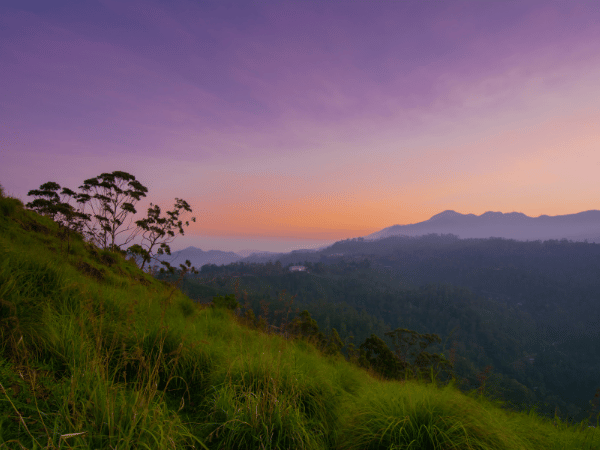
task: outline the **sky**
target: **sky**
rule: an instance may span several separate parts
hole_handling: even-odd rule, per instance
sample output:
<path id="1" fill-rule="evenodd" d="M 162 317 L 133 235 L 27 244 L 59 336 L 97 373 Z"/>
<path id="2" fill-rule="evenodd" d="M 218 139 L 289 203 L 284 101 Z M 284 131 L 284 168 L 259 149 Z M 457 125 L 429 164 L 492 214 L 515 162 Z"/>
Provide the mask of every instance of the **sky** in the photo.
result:
<path id="1" fill-rule="evenodd" d="M 521 212 L 529 216 L 570 214 L 600 208 L 600 9 L 595 2 L 563 1 L 344 1 L 158 1 L 150 0 L 54 1 L 2 0 L 0 8 L 0 183 L 9 194 L 30 202 L 27 192 L 50 180 L 75 190 L 87 179 L 116 169 L 133 174 L 150 192 L 136 207 L 144 213 L 150 202 L 169 209 L 177 196 L 189 202 L 197 219 L 170 245 L 173 251 L 193 245 L 202 249 L 286 251 L 324 246 L 338 240 L 364 236 L 391 225 L 418 223 L 446 210 L 480 215 L 487 211 Z"/>

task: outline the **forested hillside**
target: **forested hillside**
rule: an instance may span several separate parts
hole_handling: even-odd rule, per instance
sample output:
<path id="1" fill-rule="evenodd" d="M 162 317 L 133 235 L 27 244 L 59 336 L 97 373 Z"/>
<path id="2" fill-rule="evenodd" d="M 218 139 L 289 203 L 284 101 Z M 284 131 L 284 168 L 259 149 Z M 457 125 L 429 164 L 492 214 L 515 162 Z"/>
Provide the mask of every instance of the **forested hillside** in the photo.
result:
<path id="1" fill-rule="evenodd" d="M 357 347 L 373 333 L 385 339 L 385 333 L 400 327 L 423 333 L 436 333 L 443 341 L 430 347 L 452 361 L 465 389 L 475 386 L 487 370 L 489 374 L 488 386 L 500 397 L 520 408 L 537 404 L 540 411 L 552 416 L 559 409 L 561 414 L 579 419 L 589 414 L 590 400 L 599 386 L 600 360 L 600 339 L 593 321 L 600 314 L 598 303 L 600 288 L 597 277 L 600 245 L 563 242 L 519 242 L 500 239 L 460 240 L 452 236 L 429 236 L 421 238 L 391 238 L 377 242 L 345 241 L 317 254 L 307 254 L 313 261 L 298 259 L 302 254 L 289 255 L 276 263 L 237 263 L 226 266 L 205 265 L 199 275 L 184 282 L 183 289 L 193 298 L 209 300 L 209 287 L 238 295 L 258 315 L 269 304 L 271 322 L 277 325 L 293 297 L 293 310 L 307 309 L 323 330 L 336 329 L 344 342 L 353 342 Z M 307 271 L 290 273 L 286 264 L 305 264 Z"/>

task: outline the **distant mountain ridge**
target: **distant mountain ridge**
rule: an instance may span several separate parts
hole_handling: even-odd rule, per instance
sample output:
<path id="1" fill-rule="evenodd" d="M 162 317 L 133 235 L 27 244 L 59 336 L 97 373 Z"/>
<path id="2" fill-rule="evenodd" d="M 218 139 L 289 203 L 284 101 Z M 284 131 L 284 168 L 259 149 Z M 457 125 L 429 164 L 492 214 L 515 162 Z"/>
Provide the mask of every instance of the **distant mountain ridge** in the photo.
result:
<path id="1" fill-rule="evenodd" d="M 533 240 L 566 239 L 576 241 L 600 242 L 600 210 L 592 210 L 566 215 L 530 217 L 520 212 L 505 213 L 489 211 L 479 216 L 472 214 L 462 214 L 452 210 L 446 210 L 425 221 L 413 224 L 391 226 L 364 237 L 368 240 L 374 240 L 397 235 L 414 236 L 430 234 L 454 234 L 462 238 L 481 238 L 498 237 L 519 240 Z"/>
<path id="2" fill-rule="evenodd" d="M 215 264 L 220 265 L 225 264 L 230 264 L 241 259 L 243 257 L 231 251 L 228 252 L 215 250 L 204 251 L 195 247 L 191 246 L 182 250 L 176 251 L 172 251 L 170 255 L 156 255 L 158 260 L 168 262 L 173 266 L 177 267 L 181 264 L 184 264 L 188 259 L 195 268 L 200 269 L 202 265 L 209 264 Z"/>
<path id="3" fill-rule="evenodd" d="M 235 252 L 238 255 L 242 258 L 244 258 L 253 254 L 261 254 L 272 253 L 274 252 L 265 251 L 254 249 L 251 250 L 247 249 L 248 250 L 243 250 Z"/>
<path id="4" fill-rule="evenodd" d="M 253 250 L 243 250 L 238 253 L 230 251 L 211 250 L 205 251 L 199 248 L 191 246 L 184 249 L 176 251 L 172 251 L 170 255 L 155 255 L 159 261 L 164 261 L 169 262 L 172 266 L 179 267 L 180 264 L 184 264 L 186 260 L 189 260 L 192 266 L 198 269 L 207 264 L 226 265 L 236 262 L 246 257 L 253 256 L 262 256 L 275 255 L 276 253 L 267 251 Z M 154 265 L 156 261 L 151 264 Z"/>
<path id="5" fill-rule="evenodd" d="M 567 239 L 574 241 L 584 241 L 600 243 L 600 210 L 592 210 L 566 215 L 530 217 L 520 212 L 507 213 L 488 211 L 479 216 L 472 214 L 462 214 L 452 210 L 446 210 L 425 221 L 413 224 L 391 226 L 369 235 L 364 236 L 363 240 L 376 240 L 393 236 L 420 236 L 430 234 L 452 234 L 462 238 L 484 238 L 497 237 L 522 241 L 531 240 Z M 207 264 L 225 265 L 240 261 L 248 263 L 253 262 L 263 263 L 280 260 L 294 263 L 298 260 L 317 260 L 322 255 L 328 254 L 326 246 L 316 249 L 303 249 L 290 252 L 274 252 L 255 250 L 244 250 L 237 253 L 217 250 L 204 251 L 198 248 L 191 246 L 181 250 L 172 252 L 171 256 L 165 255 L 158 258 L 176 267 L 188 260 L 198 269 Z"/>

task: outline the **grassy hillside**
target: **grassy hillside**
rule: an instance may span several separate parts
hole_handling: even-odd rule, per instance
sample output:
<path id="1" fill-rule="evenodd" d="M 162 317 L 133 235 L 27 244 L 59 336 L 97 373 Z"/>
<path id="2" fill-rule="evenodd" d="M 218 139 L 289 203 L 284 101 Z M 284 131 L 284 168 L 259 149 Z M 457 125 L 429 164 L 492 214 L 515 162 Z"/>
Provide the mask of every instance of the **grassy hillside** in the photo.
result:
<path id="1" fill-rule="evenodd" d="M 582 424 L 574 426 L 542 419 L 535 414 L 509 413 L 483 397 L 467 396 L 450 385 L 440 387 L 415 381 L 399 382 L 382 381 L 337 356 L 325 357 L 309 344 L 245 328 L 228 310 L 200 307 L 173 286 L 150 277 L 120 255 L 92 247 L 76 235 L 65 236 L 54 222 L 24 209 L 17 199 L 0 197 L 0 449 L 141 449 L 209 448 L 223 449 L 600 449 L 600 431 Z"/>

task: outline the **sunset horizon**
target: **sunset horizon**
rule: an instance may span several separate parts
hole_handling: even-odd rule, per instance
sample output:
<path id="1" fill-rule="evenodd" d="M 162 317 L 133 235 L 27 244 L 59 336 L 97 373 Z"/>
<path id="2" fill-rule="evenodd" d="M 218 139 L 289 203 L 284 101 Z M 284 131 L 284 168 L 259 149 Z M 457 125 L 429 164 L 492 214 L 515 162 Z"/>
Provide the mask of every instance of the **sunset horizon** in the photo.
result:
<path id="1" fill-rule="evenodd" d="M 135 206 L 142 215 L 151 203 L 170 209 L 176 197 L 186 199 L 197 219 L 172 244 L 173 251 L 192 246 L 206 250 L 240 251 L 251 249 L 288 252 L 296 249 L 321 247 L 340 240 L 365 236 L 390 226 L 419 223 L 447 210 L 478 216 L 488 211 L 520 212 L 530 217 L 565 215 L 598 209 L 598 187 L 600 128 L 600 10 L 592 4 L 565 2 L 482 3 L 466 1 L 425 3 L 415 1 L 382 3 L 264 2 L 119 2 L 107 0 L 82 4 L 60 1 L 47 3 L 9 1 L 0 6 L 0 55 L 4 68 L 0 75 L 0 182 L 7 193 L 28 202 L 27 192 L 50 180 L 75 190 L 87 179 L 117 169 L 133 174 L 150 192 Z"/>

